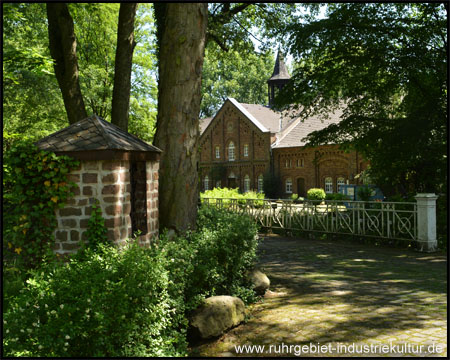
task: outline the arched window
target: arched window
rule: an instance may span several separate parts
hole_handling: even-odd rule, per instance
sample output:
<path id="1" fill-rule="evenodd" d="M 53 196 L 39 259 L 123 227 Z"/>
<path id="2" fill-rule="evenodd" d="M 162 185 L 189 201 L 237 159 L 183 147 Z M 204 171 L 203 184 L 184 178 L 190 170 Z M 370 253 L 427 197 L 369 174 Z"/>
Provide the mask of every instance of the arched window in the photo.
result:
<path id="1" fill-rule="evenodd" d="M 337 184 L 337 192 L 341 191 L 340 190 L 340 186 L 345 184 L 345 178 L 343 177 L 338 177 L 336 182 Z"/>
<path id="2" fill-rule="evenodd" d="M 235 159 L 235 147 L 233 142 L 232 141 L 229 143 L 228 150 L 228 157 L 229 161 L 234 161 Z"/>
<path id="3" fill-rule="evenodd" d="M 292 180 L 293 179 L 289 178 L 287 179 L 286 180 L 286 184 L 285 182 L 286 188 L 285 186 L 286 190 L 286 193 L 292 193 Z"/>
<path id="4" fill-rule="evenodd" d="M 217 146 L 215 148 L 215 155 L 216 159 L 220 159 L 220 148 L 221 147 Z"/>
<path id="5" fill-rule="evenodd" d="M 246 192 L 250 191 L 250 177 L 247 175 L 245 175 L 244 178 L 244 192 Z"/>
<path id="6" fill-rule="evenodd" d="M 248 157 L 249 152 L 248 149 L 249 151 L 249 146 L 248 144 L 244 144 L 244 157 Z"/>
<path id="7" fill-rule="evenodd" d="M 258 192 L 261 193 L 263 192 L 263 176 L 261 173 L 258 177 Z"/>
<path id="8" fill-rule="evenodd" d="M 207 174 L 204 179 L 204 188 L 205 192 L 207 190 L 209 190 L 209 178 Z"/>
<path id="9" fill-rule="evenodd" d="M 332 179 L 331 177 L 327 177 L 324 182 L 325 184 L 324 189 L 325 187 L 325 193 L 333 193 L 333 184 Z"/>

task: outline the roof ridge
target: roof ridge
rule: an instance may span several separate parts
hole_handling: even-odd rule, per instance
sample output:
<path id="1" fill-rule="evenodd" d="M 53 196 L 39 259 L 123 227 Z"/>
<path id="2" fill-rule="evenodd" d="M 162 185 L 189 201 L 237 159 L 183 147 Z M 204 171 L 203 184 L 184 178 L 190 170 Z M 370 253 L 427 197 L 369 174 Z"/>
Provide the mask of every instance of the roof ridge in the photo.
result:
<path id="1" fill-rule="evenodd" d="M 262 131 L 265 132 L 269 132 L 271 131 L 264 126 L 250 113 L 235 99 L 230 97 L 226 98 L 234 105 L 251 121 Z"/>
<path id="2" fill-rule="evenodd" d="M 96 126 L 99 131 L 101 136 L 102 136 L 106 143 L 108 147 L 110 147 L 114 146 L 114 145 L 111 140 L 109 135 L 106 130 L 105 125 L 101 122 L 104 121 L 106 122 L 107 121 L 95 114 L 94 114 L 90 117 L 93 117 L 95 121 L 94 120 L 94 125 Z"/>
<path id="3" fill-rule="evenodd" d="M 301 122 L 301 118 L 299 116 L 296 120 L 292 121 L 292 123 L 287 126 L 284 131 L 286 132 L 274 143 L 272 147 L 274 147 L 278 145 L 296 126 Z"/>

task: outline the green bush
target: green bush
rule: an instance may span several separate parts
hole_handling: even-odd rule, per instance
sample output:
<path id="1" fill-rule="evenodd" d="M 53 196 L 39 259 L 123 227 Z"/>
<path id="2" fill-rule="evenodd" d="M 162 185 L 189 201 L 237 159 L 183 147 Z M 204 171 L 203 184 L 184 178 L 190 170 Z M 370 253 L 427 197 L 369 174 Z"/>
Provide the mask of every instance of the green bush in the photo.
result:
<path id="1" fill-rule="evenodd" d="M 349 196 L 339 193 L 328 193 L 330 194 L 326 194 L 325 200 L 349 200 L 350 198 Z"/>
<path id="2" fill-rule="evenodd" d="M 312 188 L 307 191 L 307 199 L 310 200 L 324 200 L 326 196 L 325 192 L 323 189 L 319 188 Z"/>
<path id="3" fill-rule="evenodd" d="M 184 355 L 186 350 L 186 333 L 187 322 L 184 316 L 183 298 L 176 284 L 170 280 L 168 269 L 170 260 L 156 247 L 145 249 L 132 243 L 128 248 L 121 251 L 116 248 L 99 245 L 96 253 L 88 248 L 84 260 L 73 259 L 65 266 L 44 265 L 27 280 L 26 285 L 17 296 L 11 297 L 5 293 L 9 305 L 4 309 L 3 346 L 5 356 L 87 357 L 176 356 Z"/>
<path id="4" fill-rule="evenodd" d="M 248 303 L 254 301 L 256 295 L 244 277 L 244 273 L 253 266 L 256 260 L 257 234 L 258 229 L 253 219 L 245 215 L 240 215 L 221 209 L 207 206 L 201 208 L 198 214 L 197 231 L 189 234 L 185 237 L 179 237 L 169 241 L 163 236 L 160 245 L 164 247 L 168 257 L 175 260 L 171 263 L 170 272 L 174 281 L 180 281 L 186 285 L 184 291 L 187 309 L 192 310 L 199 305 L 204 298 L 216 295 L 229 295 L 241 297 L 244 302 Z"/>
<path id="5" fill-rule="evenodd" d="M 370 201 L 370 199 L 372 195 L 373 190 L 368 186 L 362 186 L 364 187 L 360 187 L 357 191 L 357 195 L 361 200 L 362 201 Z"/>
<path id="6" fill-rule="evenodd" d="M 68 173 L 80 163 L 66 156 L 57 156 L 53 153 L 40 150 L 28 140 L 17 140 L 10 145 L 4 156 L 3 171 L 3 185 L 4 189 L 3 206 L 3 246 L 5 257 L 8 261 L 12 261 L 24 267 L 31 268 L 36 267 L 46 257 L 52 256 L 52 249 L 54 242 L 53 232 L 56 226 L 55 210 L 64 206 L 66 200 L 72 196 L 71 190 L 74 184 L 67 179 Z"/>
<path id="7" fill-rule="evenodd" d="M 229 188 L 215 188 L 199 194 L 201 199 L 207 198 L 214 199 L 237 199 L 239 204 L 243 205 L 246 204 L 247 200 L 252 199 L 259 199 L 261 200 L 265 198 L 264 193 L 258 193 L 253 191 L 249 191 L 245 193 L 240 193 L 238 188 L 233 189 Z M 263 205 L 263 201 L 255 201 L 254 204 L 257 205 Z M 222 204 L 229 204 L 231 200 L 223 200 Z"/>
<path id="8" fill-rule="evenodd" d="M 68 264 L 44 263 L 38 269 L 30 271 L 27 280 L 25 274 L 10 266 L 4 277 L 4 309 L 3 348 L 5 356 L 90 357 L 114 357 L 186 356 L 187 352 L 187 315 L 207 297 L 215 295 L 228 295 L 239 296 L 247 303 L 256 300 L 256 295 L 243 274 L 253 266 L 256 259 L 257 227 L 253 219 L 247 216 L 205 206 L 198 211 L 197 231 L 170 239 L 163 234 L 148 250 L 132 243 L 122 250 L 100 243 L 93 248 L 88 247 L 70 259 Z"/>
<path id="9" fill-rule="evenodd" d="M 298 194 L 294 194 L 296 193 L 292 194 L 290 198 L 295 202 L 299 198 Z"/>

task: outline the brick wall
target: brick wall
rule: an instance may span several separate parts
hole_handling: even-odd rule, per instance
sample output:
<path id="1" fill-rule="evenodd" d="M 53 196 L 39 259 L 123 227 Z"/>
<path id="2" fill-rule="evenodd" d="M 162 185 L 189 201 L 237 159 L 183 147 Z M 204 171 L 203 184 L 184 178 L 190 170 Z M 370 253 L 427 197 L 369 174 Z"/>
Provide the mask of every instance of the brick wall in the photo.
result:
<path id="1" fill-rule="evenodd" d="M 304 183 L 305 193 L 308 189 L 316 187 L 324 188 L 325 177 L 331 177 L 333 182 L 333 192 L 337 192 L 337 179 L 341 177 L 351 184 L 358 184 L 359 182 L 353 177 L 367 167 L 367 162 L 363 160 L 361 156 L 354 151 L 346 153 L 336 145 L 326 145 L 313 148 L 298 147 L 284 148 L 277 148 L 273 150 L 275 174 L 279 176 L 282 182 L 282 192 L 287 196 L 285 184 L 287 179 L 291 177 L 292 183 L 292 193 L 300 194 L 299 183 L 298 179 L 303 179 Z"/>
<path id="2" fill-rule="evenodd" d="M 102 211 L 102 215 L 105 219 L 105 225 L 108 230 L 107 236 L 109 240 L 119 245 L 123 244 L 126 239 L 132 236 L 131 203 L 130 161 L 115 161 L 103 160 L 101 161 L 81 161 L 80 167 L 69 174 L 69 180 L 75 182 L 77 186 L 74 191 L 74 197 L 69 200 L 64 208 L 57 210 L 56 215 L 58 224 L 54 233 L 56 241 L 54 251 L 61 254 L 76 252 L 80 246 L 79 241 L 85 238 L 93 203 L 98 199 Z M 147 161 L 145 165 L 146 169 L 146 184 L 147 206 L 146 220 L 148 233 L 140 237 L 140 242 L 145 245 L 149 243 L 151 238 L 158 235 L 158 177 L 159 163 Z"/>
<path id="3" fill-rule="evenodd" d="M 250 176 L 251 189 L 257 189 L 257 178 L 259 174 L 263 174 L 269 170 L 270 162 L 270 152 L 271 134 L 262 132 L 230 103 L 226 103 L 217 114 L 207 130 L 202 135 L 200 141 L 201 152 L 200 155 L 200 169 L 199 173 L 201 182 L 200 190 L 204 191 L 204 179 L 207 174 L 209 177 L 209 188 L 215 187 L 215 181 L 212 180 L 212 171 L 214 167 L 221 166 L 225 168 L 224 175 L 221 179 L 221 187 L 229 187 L 234 185 L 243 189 L 245 175 Z M 235 160 L 229 162 L 228 145 L 232 140 L 235 147 Z M 215 154 L 215 150 L 218 145 L 220 153 L 220 158 L 216 159 Z M 232 171 L 237 178 L 234 180 L 229 180 L 228 176 Z M 244 156 L 244 148 L 246 144 L 248 147 L 248 156 Z"/>

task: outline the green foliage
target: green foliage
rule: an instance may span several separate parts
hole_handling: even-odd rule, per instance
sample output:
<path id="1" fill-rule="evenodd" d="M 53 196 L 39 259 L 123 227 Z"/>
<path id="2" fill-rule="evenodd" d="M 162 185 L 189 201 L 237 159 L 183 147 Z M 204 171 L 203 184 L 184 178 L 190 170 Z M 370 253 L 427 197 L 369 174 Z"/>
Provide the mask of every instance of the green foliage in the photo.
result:
<path id="1" fill-rule="evenodd" d="M 368 186 L 364 186 L 357 189 L 357 196 L 363 201 L 370 201 L 370 199 L 372 195 L 373 190 Z"/>
<path id="2" fill-rule="evenodd" d="M 168 259 L 155 247 L 144 249 L 133 243 L 125 250 L 99 245 L 97 251 L 86 249 L 86 259 L 71 259 L 67 265 L 61 266 L 46 265 L 34 272 L 18 295 L 12 298 L 5 294 L 8 301 L 8 307 L 4 309 L 3 348 L 5 356 L 15 356 L 26 353 L 30 356 L 71 357 L 107 357 L 119 356 L 124 357 L 181 356 L 186 350 L 185 329 L 187 324 L 183 313 L 178 313 L 178 308 L 182 302 L 182 297 L 173 290 L 179 286 L 169 280 Z"/>
<path id="3" fill-rule="evenodd" d="M 447 74 L 448 70 L 447 35 L 447 11 L 443 3 L 336 3 L 328 5 L 326 17 L 306 22 L 294 21 L 282 31 L 287 34 L 290 50 L 299 63 L 290 83 L 283 88 L 278 99 L 279 107 L 293 104 L 302 105 L 302 116 L 325 114 L 338 107 L 346 106 L 340 124 L 333 124 L 322 130 L 311 133 L 307 138 L 308 144 L 313 146 L 330 143 L 339 143 L 359 151 L 371 164 L 369 175 L 385 194 L 416 192 L 442 192 L 447 186 Z"/>
<path id="4" fill-rule="evenodd" d="M 438 248 L 446 251 L 448 246 L 448 210 L 447 193 L 441 193 L 438 198 L 436 202 L 436 232 L 438 244 Z"/>
<path id="5" fill-rule="evenodd" d="M 67 117 L 59 87 L 54 74 L 53 65 L 48 46 L 48 34 L 45 3 L 3 3 L 3 23 L 4 35 L 3 52 L 4 56 L 3 69 L 4 74 L 3 89 L 4 98 L 3 107 L 4 133 L 13 134 L 25 134 L 35 141 L 68 125 Z M 68 5 L 73 18 L 77 43 L 77 54 L 79 67 L 80 85 L 88 113 L 94 113 L 110 121 L 115 57 L 119 4 L 95 3 L 73 3 Z M 134 51 L 133 59 L 129 122 L 129 132 L 146 141 L 151 141 L 155 130 L 157 93 L 155 70 L 156 57 L 151 10 L 152 4 L 139 4 L 135 21 L 135 40 L 137 44 Z"/>
<path id="6" fill-rule="evenodd" d="M 186 237 L 178 237 L 171 240 L 163 239 L 160 245 L 167 254 L 168 258 L 172 259 L 170 270 L 171 277 L 175 283 L 185 284 L 184 291 L 187 311 L 195 309 L 205 297 L 217 295 L 225 295 L 240 296 L 244 302 L 248 303 L 255 300 L 255 295 L 244 277 L 245 271 L 252 267 L 256 259 L 257 235 L 257 227 L 253 219 L 244 215 L 240 215 L 224 210 L 217 209 L 213 207 L 203 206 L 198 212 L 197 231 L 186 235 Z"/>
<path id="7" fill-rule="evenodd" d="M 326 197 L 325 191 L 323 189 L 319 188 L 312 188 L 307 191 L 307 199 L 310 200 L 324 200 Z"/>
<path id="8" fill-rule="evenodd" d="M 220 52 L 215 43 L 209 43 L 205 53 L 205 57 L 202 76 L 202 100 L 200 117 L 204 117 L 213 116 L 219 109 L 227 97 L 233 97 L 238 101 L 243 103 L 268 104 L 267 91 L 267 81 L 270 77 L 273 70 L 274 62 L 274 54 L 270 51 L 259 53 L 251 52 L 243 54 L 238 51 Z"/>
<path id="9" fill-rule="evenodd" d="M 349 200 L 350 198 L 349 196 L 339 193 L 329 193 L 327 194 L 326 195 L 325 200 Z"/>
<path id="10" fill-rule="evenodd" d="M 238 188 L 233 189 L 224 187 L 226 188 L 213 188 L 212 190 L 208 190 L 200 194 L 201 199 L 207 198 L 214 199 L 238 199 L 238 204 L 245 204 L 247 199 L 258 199 L 263 200 L 265 197 L 264 193 L 258 193 L 253 191 L 249 191 L 245 193 L 240 193 Z M 223 200 L 223 204 L 228 204 L 231 200 Z M 260 201 L 257 201 L 256 204 L 261 205 L 264 203 Z"/>
<path id="11" fill-rule="evenodd" d="M 205 297 L 216 295 L 230 295 L 239 296 L 247 303 L 255 300 L 255 293 L 244 277 L 244 272 L 253 266 L 256 258 L 257 236 L 257 226 L 250 217 L 206 207 L 199 210 L 198 231 L 170 239 L 164 235 L 148 249 L 140 247 L 134 242 L 121 249 L 100 244 L 94 249 L 86 248 L 82 256 L 74 255 L 67 264 L 46 263 L 36 270 L 31 271 L 25 284 L 24 273 L 10 267 L 4 272 L 4 301 L 3 348 L 5 356 L 96 357 L 142 357 L 185 356 L 187 352 L 186 336 L 189 312 L 198 306 Z"/>
<path id="12" fill-rule="evenodd" d="M 293 193 L 290 198 L 294 201 L 295 201 L 299 198 L 298 194 Z"/>
<path id="13" fill-rule="evenodd" d="M 107 230 L 104 224 L 105 220 L 102 216 L 101 208 L 97 202 L 92 205 L 92 209 L 91 216 L 88 222 L 88 227 L 86 232 L 87 240 L 87 244 L 82 244 L 86 247 L 91 249 L 95 251 L 100 244 L 108 244 L 107 234 Z"/>
<path id="14" fill-rule="evenodd" d="M 41 151 L 28 140 L 15 142 L 4 155 L 3 174 L 4 197 L 3 202 L 3 247 L 7 258 L 11 258 L 26 267 L 37 266 L 44 256 L 50 254 L 54 243 L 53 232 L 56 226 L 55 210 L 64 206 L 66 200 L 72 196 L 71 189 L 74 183 L 68 182 L 67 175 L 71 170 L 78 166 L 78 162 L 66 156 L 57 156 L 53 153 Z"/>

